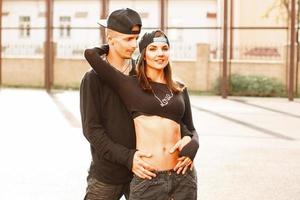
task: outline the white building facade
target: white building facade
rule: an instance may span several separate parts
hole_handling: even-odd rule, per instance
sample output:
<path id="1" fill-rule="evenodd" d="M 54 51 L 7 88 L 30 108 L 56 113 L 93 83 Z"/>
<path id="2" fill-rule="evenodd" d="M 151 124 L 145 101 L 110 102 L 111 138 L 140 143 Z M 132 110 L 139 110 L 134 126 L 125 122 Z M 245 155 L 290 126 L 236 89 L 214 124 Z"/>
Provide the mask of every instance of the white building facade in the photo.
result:
<path id="1" fill-rule="evenodd" d="M 222 53 L 223 15 L 223 8 L 224 0 L 168 0 L 167 6 L 166 23 L 166 31 L 172 44 L 171 55 L 173 60 L 195 60 L 196 54 L 196 43 L 205 43 L 210 44 L 211 50 L 211 58 L 221 58 Z M 246 54 L 256 58 L 255 54 L 265 53 L 263 52 L 272 53 L 276 56 L 272 57 L 266 59 L 282 59 L 284 48 L 288 39 L 287 22 L 281 16 L 282 10 L 274 10 L 265 18 L 268 9 L 277 3 L 273 0 L 268 0 L 238 1 L 234 0 L 233 11 L 233 27 L 284 27 L 281 29 L 234 29 L 232 40 L 234 58 L 243 58 Z M 56 46 L 56 56 L 60 58 L 82 58 L 83 50 L 88 47 L 100 46 L 100 29 L 96 22 L 101 16 L 102 5 L 101 0 L 54 0 L 54 15 L 53 13 L 54 25 L 53 33 Z M 45 0 L 3 0 L 3 13 L 2 42 L 3 56 L 12 57 L 42 57 L 44 52 L 45 30 Z M 140 13 L 143 21 L 143 33 L 160 27 L 160 0 L 109 0 L 109 12 L 121 8 L 128 7 L 134 9 Z"/>
<path id="2" fill-rule="evenodd" d="M 217 15 L 219 7 L 217 0 L 169 0 L 167 12 L 167 33 L 170 39 L 172 47 L 172 54 L 174 59 L 195 59 L 195 52 L 196 44 L 200 42 L 216 45 L 220 42 L 220 30 L 208 29 L 197 29 L 197 27 L 215 27 L 220 26 L 221 22 Z M 99 27 L 96 22 L 99 19 L 101 7 L 101 1 L 97 0 L 54 0 L 54 8 L 53 21 L 54 25 L 53 34 L 57 49 L 56 56 L 59 57 L 82 58 L 82 53 L 85 48 L 95 46 L 99 46 L 100 40 L 100 34 Z M 3 26 L 2 34 L 3 56 L 14 57 L 39 57 L 43 56 L 43 47 L 45 39 L 45 1 L 41 0 L 4 0 L 3 5 Z M 159 13 L 160 7 L 160 0 L 133 0 L 129 1 L 119 0 L 109 0 L 109 12 L 121 8 L 128 7 L 134 9 L 139 12 L 142 18 L 144 30 L 141 32 L 149 31 L 160 27 L 160 17 Z"/>

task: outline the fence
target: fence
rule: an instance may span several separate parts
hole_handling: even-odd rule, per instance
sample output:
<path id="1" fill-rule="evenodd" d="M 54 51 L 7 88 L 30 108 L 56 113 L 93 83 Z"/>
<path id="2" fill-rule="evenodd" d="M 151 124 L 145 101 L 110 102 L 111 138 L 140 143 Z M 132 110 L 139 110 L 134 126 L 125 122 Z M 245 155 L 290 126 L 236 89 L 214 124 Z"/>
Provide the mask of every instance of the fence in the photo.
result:
<path id="1" fill-rule="evenodd" d="M 250 3 L 231 0 L 199 1 L 182 1 L 168 0 L 168 5 L 166 0 L 152 0 L 143 2 L 148 6 L 143 6 L 141 1 L 129 1 L 131 7 L 139 11 L 145 23 L 143 31 L 161 28 L 168 34 L 171 44 L 171 58 L 178 66 L 184 67 L 180 63 L 188 65 L 197 62 L 200 56 L 196 44 L 209 43 L 209 62 L 215 62 L 220 70 L 219 77 L 226 80 L 234 70 L 232 66 L 238 64 L 244 67 L 245 62 L 252 65 L 253 71 L 258 75 L 264 75 L 265 71 L 260 72 L 255 69 L 258 63 L 282 63 L 284 67 L 286 88 L 292 84 L 292 90 L 296 92 L 298 84 L 299 46 L 297 42 L 295 47 L 297 51 L 294 56 L 296 63 L 293 70 L 294 77 L 290 79 L 290 45 L 291 41 L 290 30 L 290 23 L 282 23 L 276 26 L 264 18 L 259 18 L 262 14 L 254 11 L 266 7 L 267 2 L 255 1 Z M 12 4 L 16 0 L 10 1 L 0 1 L 4 8 L 2 19 L 2 50 L 1 54 L 3 63 L 0 67 L 0 84 L 8 86 L 7 77 L 19 77 L 18 70 L 14 72 L 6 59 L 20 58 L 19 67 L 26 69 L 23 61 L 27 58 L 43 59 L 40 63 L 41 72 L 40 79 L 45 83 L 36 85 L 44 86 L 49 90 L 54 86 L 55 80 L 60 80 L 63 73 L 56 73 L 56 63 L 63 63 L 67 66 L 73 64 L 72 59 L 81 60 L 84 49 L 89 47 L 98 46 L 103 38 L 103 32 L 89 20 L 82 21 L 84 17 L 92 15 L 94 19 L 108 15 L 109 6 L 114 9 L 120 5 L 125 5 L 123 1 L 114 0 L 106 1 L 84 1 L 86 6 L 93 3 L 87 11 L 74 11 L 74 17 L 58 16 L 59 11 L 58 4 L 64 1 L 36 0 L 30 0 L 25 2 L 33 2 L 38 9 L 36 21 L 25 29 L 16 24 L 12 25 L 4 20 L 22 4 Z M 193 72 L 186 72 L 182 69 L 181 77 L 187 77 L 197 71 L 196 67 Z M 154 8 L 161 14 L 156 16 L 152 15 Z M 68 4 L 67 14 L 71 12 L 73 8 Z M 22 17 L 23 23 L 27 23 L 28 17 Z M 299 23 L 295 33 L 299 35 Z M 38 26 L 38 23 L 41 19 L 46 20 Z M 77 0 L 72 5 L 80 6 Z M 190 82 L 200 82 L 193 78 Z M 63 24 L 59 25 L 57 20 L 61 20 Z M 144 13 L 141 8 L 150 11 Z M 92 12 L 97 6 L 97 12 Z M 26 37 L 31 37 L 29 43 Z M 80 61 L 85 66 L 85 60 Z M 73 24 L 73 19 L 78 21 Z M 14 61 L 14 67 L 18 64 Z M 295 80 L 291 84 L 289 80 Z M 21 34 L 22 37 L 16 40 Z M 82 73 L 78 78 L 78 83 Z M 179 14 L 178 9 L 182 10 Z M 227 83 L 225 81 L 221 86 Z M 59 65 L 62 69 L 64 66 Z M 22 85 L 26 85 L 25 81 Z"/>

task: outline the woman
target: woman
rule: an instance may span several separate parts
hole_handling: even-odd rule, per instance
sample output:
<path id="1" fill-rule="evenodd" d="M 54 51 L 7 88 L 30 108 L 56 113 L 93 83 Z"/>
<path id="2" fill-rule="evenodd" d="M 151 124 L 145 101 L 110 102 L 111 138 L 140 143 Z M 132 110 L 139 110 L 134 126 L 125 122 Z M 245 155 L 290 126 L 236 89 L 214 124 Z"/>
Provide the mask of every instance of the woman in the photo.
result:
<path id="1" fill-rule="evenodd" d="M 137 65 L 137 76 L 126 76 L 111 66 L 96 53 L 92 50 L 85 50 L 85 57 L 92 67 L 103 80 L 119 94 L 133 118 L 136 134 L 136 148 L 142 151 L 151 153 L 152 157 L 144 159 L 156 168 L 156 177 L 150 180 L 144 179 L 134 176 L 130 186 L 130 200 L 141 199 L 196 199 L 197 193 L 196 173 L 194 169 L 190 170 L 184 175 L 175 173 L 173 169 L 177 164 L 179 157 L 184 156 L 182 161 L 189 165 L 194 158 L 198 148 L 197 134 L 193 125 L 192 116 L 188 93 L 184 85 L 173 81 L 169 59 L 169 41 L 165 34 L 159 30 L 143 35 L 139 44 L 140 55 Z M 170 148 L 181 139 L 180 127 L 180 123 L 184 123 L 187 127 L 196 137 L 191 140 L 181 151 L 169 152 Z"/>

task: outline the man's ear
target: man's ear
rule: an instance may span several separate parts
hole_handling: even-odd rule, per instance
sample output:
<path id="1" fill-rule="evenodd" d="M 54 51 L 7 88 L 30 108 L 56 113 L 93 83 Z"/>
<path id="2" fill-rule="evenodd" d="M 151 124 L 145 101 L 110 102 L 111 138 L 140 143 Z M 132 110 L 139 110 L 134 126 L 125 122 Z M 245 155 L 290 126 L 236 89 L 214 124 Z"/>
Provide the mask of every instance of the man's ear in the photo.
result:
<path id="1" fill-rule="evenodd" d="M 114 43 L 113 37 L 109 34 L 107 34 L 107 38 L 105 39 L 107 39 L 107 43 L 111 45 L 115 44 Z"/>

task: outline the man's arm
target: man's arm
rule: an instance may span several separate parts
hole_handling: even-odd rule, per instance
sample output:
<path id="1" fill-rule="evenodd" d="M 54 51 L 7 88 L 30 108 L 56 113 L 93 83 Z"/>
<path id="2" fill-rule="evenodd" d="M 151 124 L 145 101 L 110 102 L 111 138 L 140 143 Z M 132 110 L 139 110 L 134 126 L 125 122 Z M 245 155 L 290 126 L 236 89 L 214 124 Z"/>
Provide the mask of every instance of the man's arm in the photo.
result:
<path id="1" fill-rule="evenodd" d="M 110 161 L 125 165 L 131 171 L 137 175 L 142 178 L 148 178 L 156 176 L 151 172 L 155 169 L 143 160 L 142 157 L 152 157 L 149 154 L 133 149 L 132 150 L 114 142 L 108 137 L 104 128 L 101 124 L 100 115 L 101 115 L 99 89 L 97 85 L 98 78 L 96 73 L 90 72 L 94 74 L 89 76 L 86 74 L 82 81 L 80 89 L 80 106 L 82 121 L 83 131 L 85 136 L 90 143 L 96 150 L 102 156 Z M 103 45 L 99 48 L 93 48 L 92 50 L 99 56 L 107 54 L 109 49 L 108 45 Z"/>
<path id="2" fill-rule="evenodd" d="M 136 150 L 134 149 L 131 150 L 123 146 L 112 141 L 107 135 L 106 131 L 101 122 L 100 117 L 101 113 L 100 104 L 101 99 L 99 94 L 98 79 L 97 75 L 92 71 L 86 73 L 81 83 L 80 90 L 80 109 L 81 113 L 82 125 L 84 135 L 100 156 L 113 162 L 124 165 L 130 170 L 132 169 L 132 162 L 134 154 Z"/>

